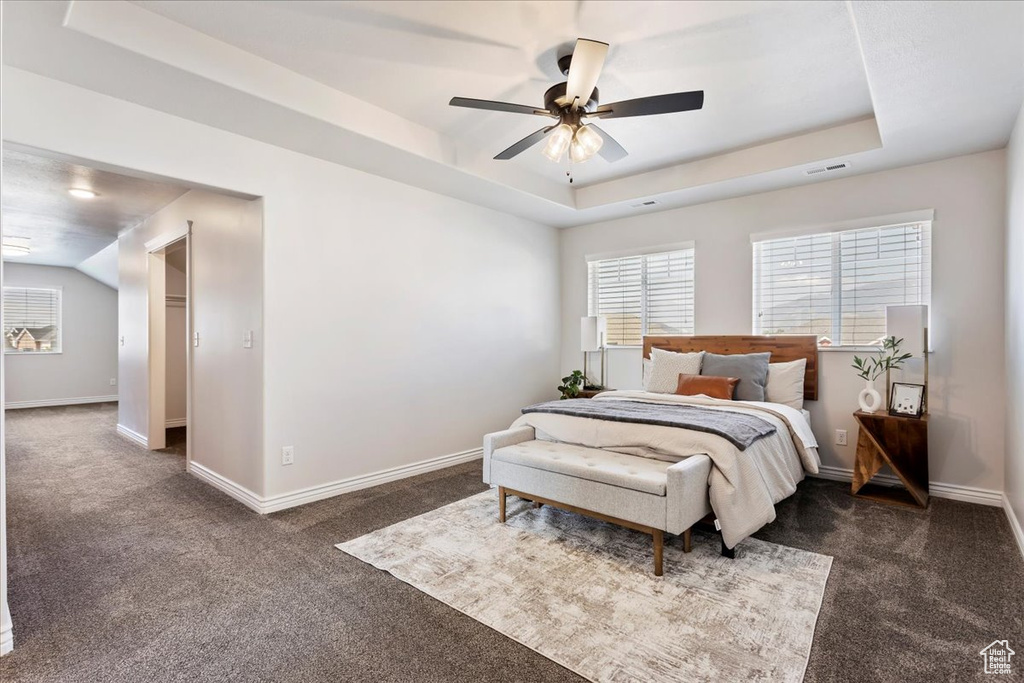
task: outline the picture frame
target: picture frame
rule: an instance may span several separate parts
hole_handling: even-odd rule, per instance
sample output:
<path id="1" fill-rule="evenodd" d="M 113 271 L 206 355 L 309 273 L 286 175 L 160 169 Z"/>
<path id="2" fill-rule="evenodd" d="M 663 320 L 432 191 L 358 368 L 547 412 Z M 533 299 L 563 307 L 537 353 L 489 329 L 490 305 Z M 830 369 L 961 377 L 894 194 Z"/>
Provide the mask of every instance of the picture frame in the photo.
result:
<path id="1" fill-rule="evenodd" d="M 923 401 L 925 385 L 920 384 L 893 382 L 889 399 L 889 415 L 920 418 L 923 413 Z"/>

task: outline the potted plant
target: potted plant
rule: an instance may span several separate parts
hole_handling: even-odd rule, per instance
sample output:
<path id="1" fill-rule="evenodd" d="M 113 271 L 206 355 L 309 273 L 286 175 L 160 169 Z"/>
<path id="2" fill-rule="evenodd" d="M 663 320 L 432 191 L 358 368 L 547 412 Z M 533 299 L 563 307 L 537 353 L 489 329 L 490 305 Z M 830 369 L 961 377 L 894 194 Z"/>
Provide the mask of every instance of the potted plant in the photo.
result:
<path id="1" fill-rule="evenodd" d="M 858 396 L 858 402 L 861 410 L 867 413 L 875 413 L 881 406 L 882 398 L 873 385 L 874 380 L 886 372 L 897 369 L 907 360 L 913 356 L 909 353 L 900 353 L 900 346 L 905 340 L 890 336 L 883 339 L 882 345 L 874 358 L 861 358 L 855 355 L 852 366 L 857 372 L 858 376 L 865 380 L 865 387 Z"/>
<path id="2" fill-rule="evenodd" d="M 585 378 L 583 372 L 579 370 L 574 370 L 570 375 L 562 378 L 562 383 L 558 388 L 561 400 L 577 398 L 585 382 Z"/>

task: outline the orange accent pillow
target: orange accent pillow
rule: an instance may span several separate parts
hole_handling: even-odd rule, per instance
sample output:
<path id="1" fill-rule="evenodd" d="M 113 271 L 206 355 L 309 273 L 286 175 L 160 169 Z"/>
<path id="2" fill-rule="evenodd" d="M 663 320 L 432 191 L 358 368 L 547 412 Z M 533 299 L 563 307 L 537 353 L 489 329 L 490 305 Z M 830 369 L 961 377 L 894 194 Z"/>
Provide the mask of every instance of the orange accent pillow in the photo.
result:
<path id="1" fill-rule="evenodd" d="M 675 394 L 680 395 L 704 395 L 714 398 L 732 400 L 740 378 L 712 376 L 680 374 Z"/>

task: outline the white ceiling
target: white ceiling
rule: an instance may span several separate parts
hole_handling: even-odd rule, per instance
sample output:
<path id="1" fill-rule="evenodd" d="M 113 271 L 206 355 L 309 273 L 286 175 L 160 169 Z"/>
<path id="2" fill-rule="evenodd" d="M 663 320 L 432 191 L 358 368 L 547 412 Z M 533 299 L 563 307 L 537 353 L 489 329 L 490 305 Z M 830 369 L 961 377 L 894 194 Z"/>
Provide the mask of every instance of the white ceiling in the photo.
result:
<path id="1" fill-rule="evenodd" d="M 542 107 L 545 89 L 565 79 L 556 67 L 558 48 L 568 51 L 576 37 L 595 37 L 612 45 L 599 84 L 602 103 L 700 88 L 707 92 L 703 111 L 606 121 L 600 125 L 632 154 L 614 165 L 599 158 L 575 168 L 575 183 L 581 186 L 872 115 L 872 106 L 850 16 L 844 3 L 645 3 L 642 11 L 635 2 L 544 3 L 491 2 L 389 3 L 262 2 L 234 3 L 146 0 L 136 4 L 366 101 L 453 139 L 461 156 L 492 163 L 492 157 L 517 140 L 550 123 L 546 118 L 447 107 L 451 95 L 510 101 Z M 555 183 L 565 183 L 565 168 L 542 157 L 539 145 L 510 162 Z"/>
<path id="2" fill-rule="evenodd" d="M 27 256 L 3 257 L 12 262 L 57 266 L 74 267 L 116 241 L 118 233 L 139 223 L 186 192 L 187 188 L 158 181 L 131 177 L 6 147 L 2 151 L 2 231 L 4 240 L 14 237 L 29 239 L 31 251 Z M 94 199 L 81 199 L 68 194 L 69 188 L 90 189 L 98 194 Z"/>
<path id="3" fill-rule="evenodd" d="M 861 173 L 1005 146 L 1024 91 L 1024 3 L 954 2 L 250 2 L 124 1 L 75 3 L 65 21 L 66 3 L 4 3 L 4 63 L 319 157 L 561 227 L 629 215 L 643 199 L 657 198 L 656 210 L 821 180 L 805 176 L 802 170 L 831 160 L 850 161 L 850 173 Z M 448 108 L 451 95 L 539 104 L 545 88 L 561 79 L 554 63 L 577 36 L 611 43 L 607 66 L 599 83 L 602 102 L 683 90 L 704 89 L 706 106 L 700 111 L 602 123 L 632 154 L 614 165 L 597 158 L 575 168 L 575 185 L 567 186 L 563 167 L 549 163 L 533 148 L 510 162 L 492 161 L 494 154 L 548 121 L 511 114 Z"/>

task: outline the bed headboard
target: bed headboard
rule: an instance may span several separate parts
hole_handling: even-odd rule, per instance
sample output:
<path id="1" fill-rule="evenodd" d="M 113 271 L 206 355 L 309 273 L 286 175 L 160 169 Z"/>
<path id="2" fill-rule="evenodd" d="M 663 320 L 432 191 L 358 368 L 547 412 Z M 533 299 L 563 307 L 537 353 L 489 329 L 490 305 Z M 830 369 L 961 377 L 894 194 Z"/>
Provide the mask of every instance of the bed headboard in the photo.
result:
<path id="1" fill-rule="evenodd" d="M 739 335 L 731 336 L 698 336 L 672 335 L 670 336 L 643 336 L 643 358 L 650 358 L 651 349 L 656 348 L 676 352 L 706 351 L 718 354 L 735 354 L 771 352 L 771 362 L 788 362 L 803 358 L 807 359 L 804 384 L 804 400 L 817 400 L 818 378 L 818 347 L 816 335 L 770 336 Z"/>

